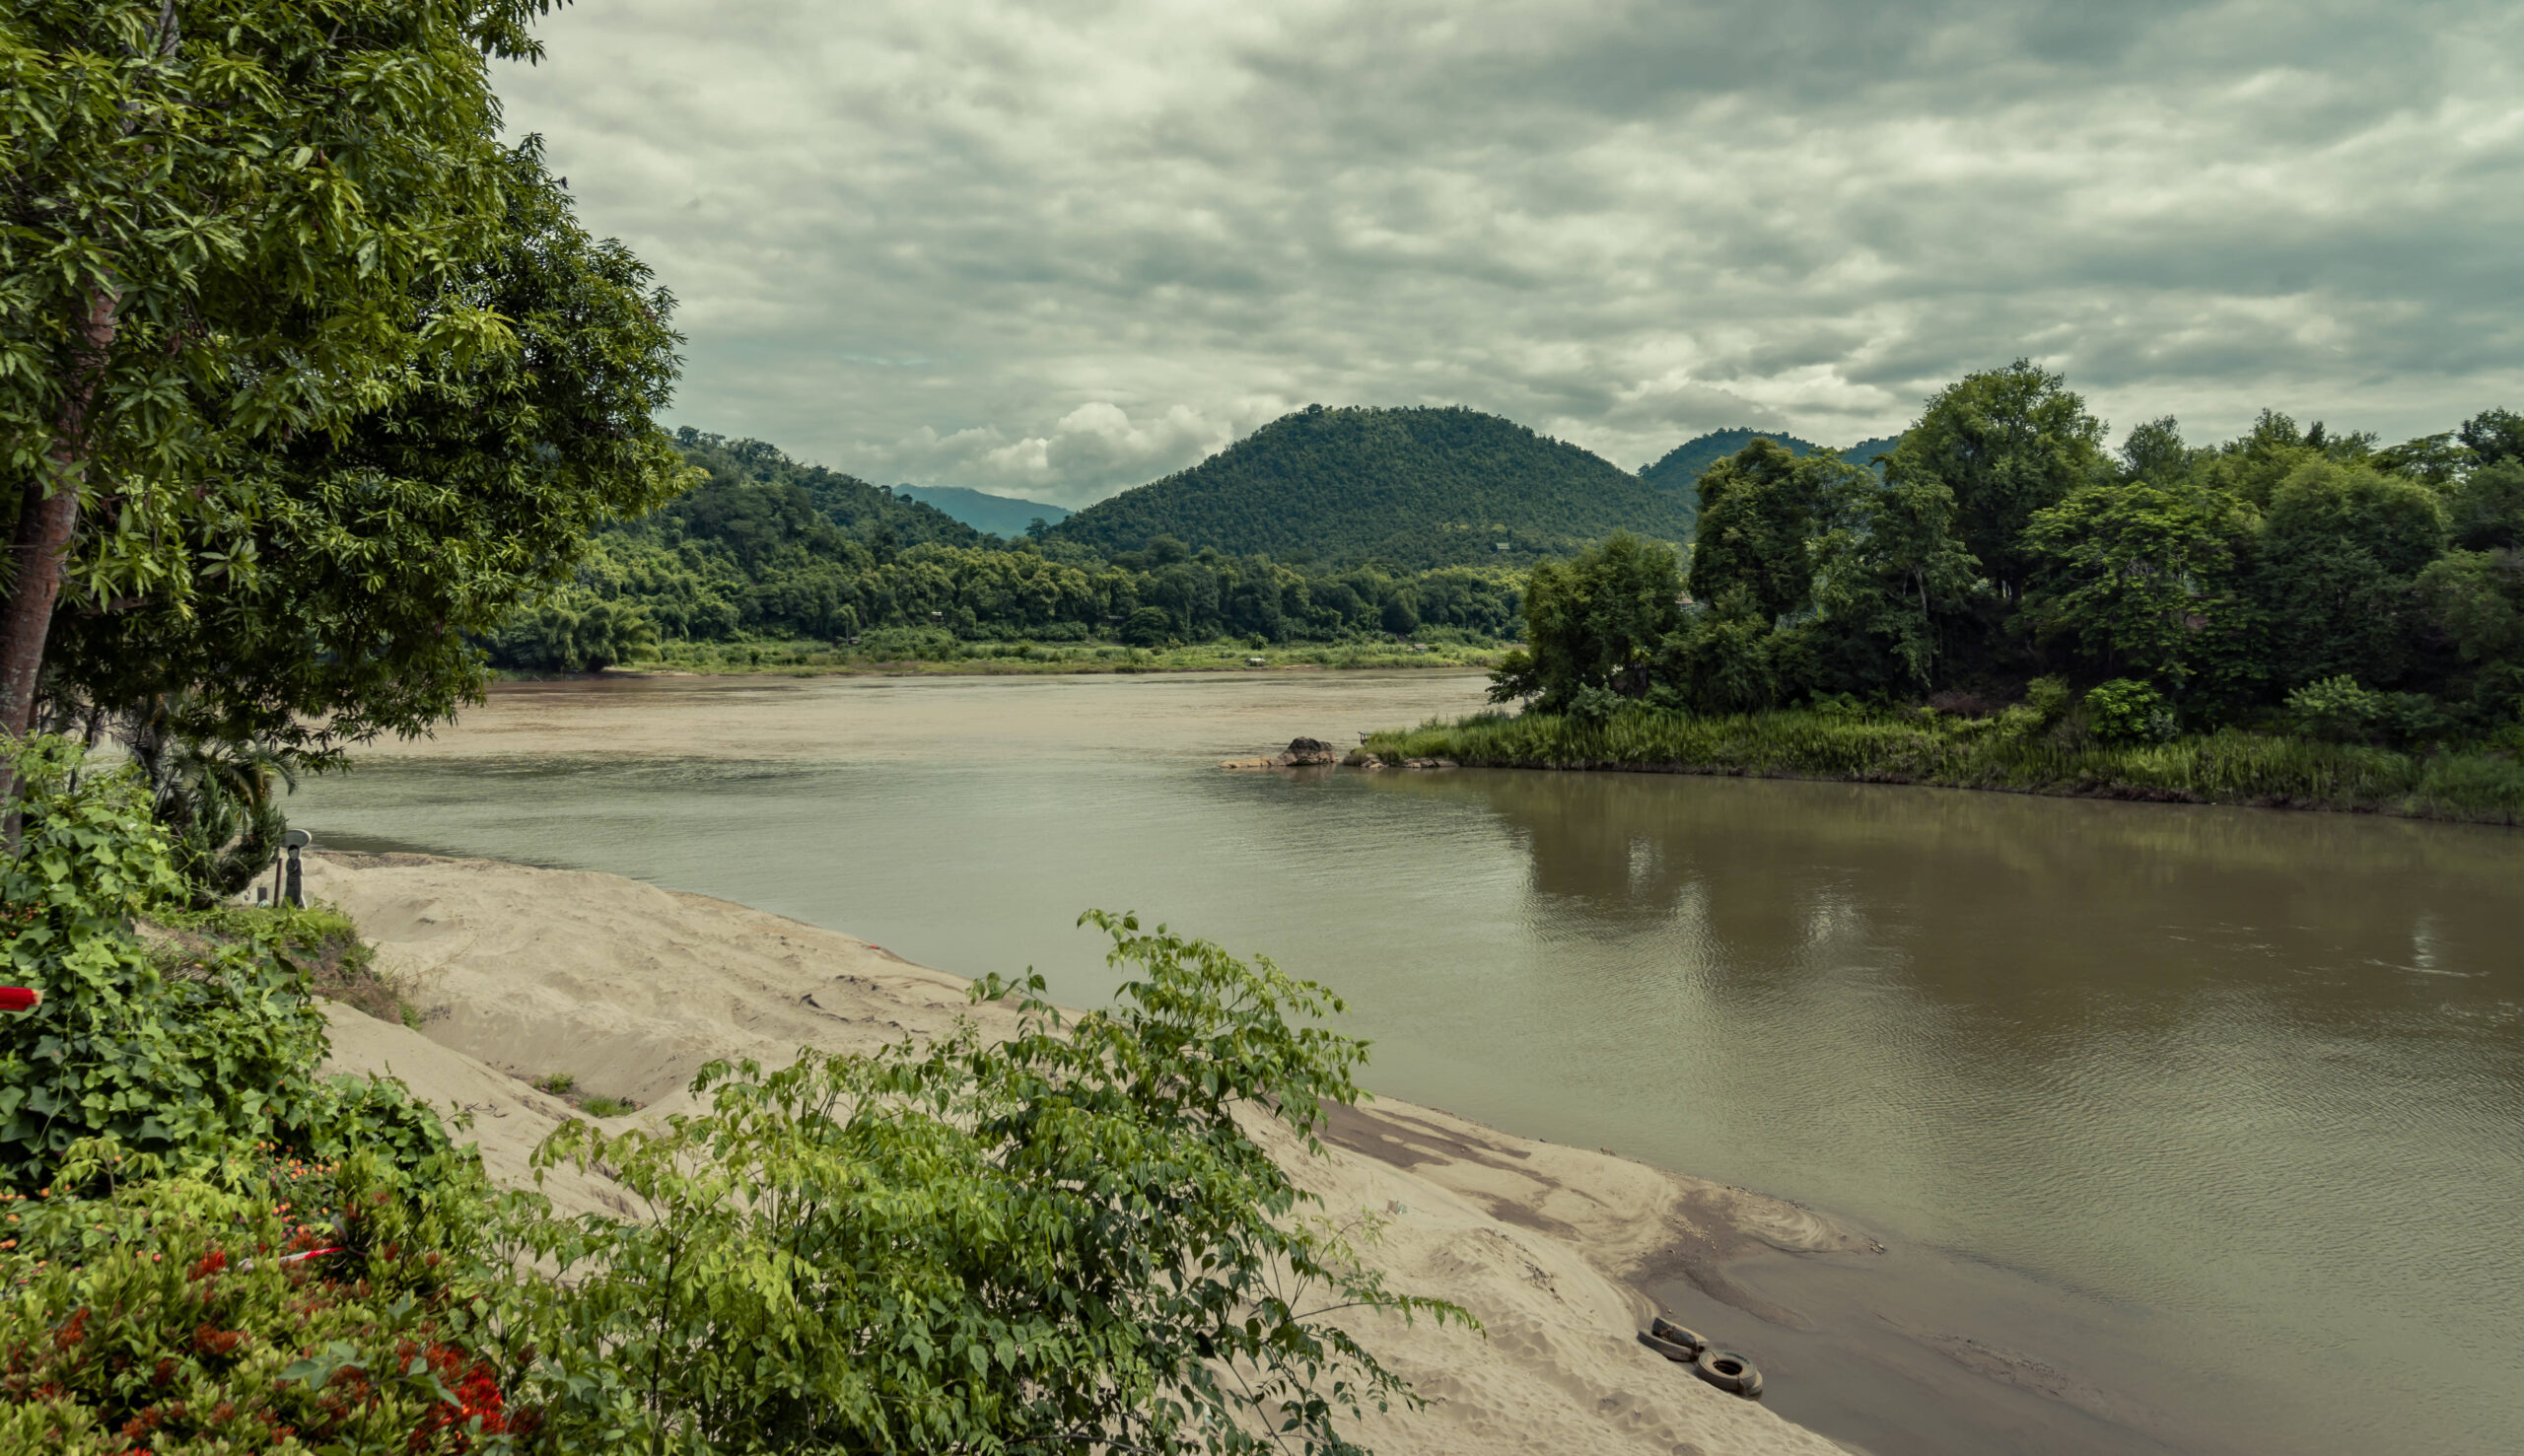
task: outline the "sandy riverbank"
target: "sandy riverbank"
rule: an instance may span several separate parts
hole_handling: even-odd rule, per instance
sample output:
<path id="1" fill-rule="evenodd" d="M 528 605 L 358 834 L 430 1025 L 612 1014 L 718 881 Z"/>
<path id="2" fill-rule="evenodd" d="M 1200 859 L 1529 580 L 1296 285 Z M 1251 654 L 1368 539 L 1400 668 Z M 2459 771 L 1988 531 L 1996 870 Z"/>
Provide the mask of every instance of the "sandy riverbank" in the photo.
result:
<path id="1" fill-rule="evenodd" d="M 868 942 L 741 906 L 609 876 L 434 857 L 337 855 L 310 860 L 308 891 L 346 910 L 377 944 L 385 969 L 413 978 L 426 1020 L 419 1033 L 333 1006 L 334 1066 L 393 1073 L 438 1106 L 462 1105 L 492 1175 L 522 1183 L 527 1151 L 571 1111 L 526 1079 L 566 1072 L 586 1090 L 640 1102 L 631 1122 L 685 1106 L 684 1083 L 705 1060 L 736 1055 L 782 1063 L 806 1044 L 851 1051 L 941 1030 L 959 1014 L 1004 1015 L 967 1006 L 962 978 L 913 965 Z M 1340 1116 L 1326 1159 L 1275 1147 L 1333 1214 L 1374 1210 L 1388 1224 L 1371 1256 L 1398 1287 L 1456 1301 L 1480 1318 L 1487 1333 L 1381 1322 L 1357 1333 L 1432 1403 L 1424 1413 L 1373 1419 L 1361 1435 L 1386 1456 L 1540 1451 L 1739 1456 L 1847 1450 L 1758 1405 L 1719 1393 L 1635 1343 L 1651 1307 L 1631 1281 L 1698 1263 L 1713 1276 L 1728 1252 L 1753 1246 L 1863 1256 L 1867 1241 L 1799 1207 L 1603 1154 L 1511 1137 L 1432 1109 L 1381 1100 Z M 544 1189 L 568 1210 L 619 1207 L 613 1189 L 593 1177 L 549 1180 Z"/>

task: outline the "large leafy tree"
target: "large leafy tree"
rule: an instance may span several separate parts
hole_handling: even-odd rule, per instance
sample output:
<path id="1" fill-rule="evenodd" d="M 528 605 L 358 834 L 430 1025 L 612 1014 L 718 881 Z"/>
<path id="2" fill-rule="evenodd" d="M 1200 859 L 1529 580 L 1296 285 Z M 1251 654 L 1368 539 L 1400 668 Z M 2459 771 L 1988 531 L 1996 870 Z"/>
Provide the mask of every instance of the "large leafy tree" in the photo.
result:
<path id="1" fill-rule="evenodd" d="M 452 285 L 502 228 L 505 170 L 487 60 L 537 54 L 526 27 L 551 0 L 21 0 L 0 17 L 0 511 L 13 509 L 14 565 L 0 611 L 0 730 L 27 730 L 58 598 L 110 610 L 145 598 L 182 612 L 204 584 L 246 567 L 256 536 L 306 456 L 437 373 L 522 347 L 489 300 Z M 414 565 L 381 553 L 371 571 L 411 571 Z"/>
<path id="2" fill-rule="evenodd" d="M 1817 568 L 1816 599 L 1824 615 L 1829 674 L 1848 687 L 1927 688 L 1936 682 L 1948 656 L 1946 625 L 1968 614 L 1988 590 L 1977 562 L 1956 531 L 1959 508 L 1953 491 L 1939 479 L 1914 471 L 1878 483 L 1862 475 L 1842 481 L 1826 500 L 1821 522 L 1826 528 L 1814 545 Z"/>
<path id="3" fill-rule="evenodd" d="M 1534 569 L 1523 599 L 1528 650 L 1508 654 L 1494 677 L 1493 701 L 1537 698 L 1543 711 L 1563 711 L 1583 689 L 1640 698 L 1648 690 L 1652 662 L 1683 623 L 1682 585 L 1678 562 L 1671 548 L 1619 532 L 1563 564 L 1546 562 Z"/>
<path id="4" fill-rule="evenodd" d="M 2274 490 L 2250 589 L 2270 622 L 2269 665 L 2274 686 L 2283 689 L 2339 675 L 2349 675 L 2369 686 L 2393 685 L 2418 663 L 2418 626 L 2426 619 L 2414 583 L 2447 545 L 2439 495 L 2423 485 L 2355 464 L 2310 457 Z"/>
<path id="5" fill-rule="evenodd" d="M 2210 659 L 2230 657 L 2249 613 L 2235 581 L 2248 556 L 2255 522 L 2251 511 L 2233 498 L 2182 485 L 2163 486 L 2141 483 L 2090 486 L 2033 517 L 2023 539 L 2033 563 L 2024 599 L 2023 622 L 2042 638 L 2066 640 L 2087 660 L 2107 671 L 2185 682 Z"/>
<path id="6" fill-rule="evenodd" d="M 421 354 L 396 377 L 391 401 L 327 429 L 270 442 L 257 457 L 261 490 L 219 571 L 197 575 L 189 591 L 154 590 L 107 602 L 73 594 L 56 611 L 48 699 L 63 717 L 88 708 L 128 715 L 153 702 L 179 701 L 186 730 L 218 738 L 271 742 L 318 759 L 350 739 L 422 729 L 478 690 L 484 667 L 471 638 L 492 637 L 585 557 L 599 525 L 656 507 L 689 472 L 653 415 L 666 404 L 676 365 L 669 299 L 620 243 L 587 237 L 530 140 L 499 161 L 501 219 L 476 251 L 404 300 L 406 334 L 422 334 L 433 319 L 466 309 L 500 318 L 505 337 L 495 348 Z M 531 619 L 589 613 L 551 597 Z M 627 632 L 638 613 L 626 605 L 602 613 Z"/>
<path id="7" fill-rule="evenodd" d="M 1942 484 L 1955 500 L 1955 533 L 2003 600 L 2017 595 L 2030 563 L 2020 538 L 2035 513 L 2058 503 L 2078 488 L 2107 479 L 2113 472 L 2103 450 L 2103 427 L 2060 377 L 2020 359 L 2005 368 L 1969 375 L 1936 395 L 1886 460 L 1886 478 L 1899 487 Z"/>
<path id="8" fill-rule="evenodd" d="M 1699 479 L 1700 515 L 1688 581 L 1694 598 L 1734 614 L 1744 611 L 1765 625 L 1806 610 L 1812 594 L 1814 572 L 1806 542 L 1817 533 L 1819 503 L 1837 481 L 1867 474 L 1827 451 L 1799 456 L 1766 437 L 1709 467 Z"/>

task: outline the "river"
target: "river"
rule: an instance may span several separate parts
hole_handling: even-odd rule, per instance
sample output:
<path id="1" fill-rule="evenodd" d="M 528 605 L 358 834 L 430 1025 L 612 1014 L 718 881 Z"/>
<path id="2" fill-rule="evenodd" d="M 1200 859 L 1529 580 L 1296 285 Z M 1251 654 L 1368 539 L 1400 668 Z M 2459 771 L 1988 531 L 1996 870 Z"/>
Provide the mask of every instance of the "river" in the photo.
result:
<path id="1" fill-rule="evenodd" d="M 635 678 L 506 687 L 438 739 L 362 751 L 355 771 L 308 783 L 291 811 L 323 845 L 429 850 L 608 871 L 730 898 L 869 937 L 913 960 L 965 974 L 1038 967 L 1069 1004 L 1099 1003 L 1111 984 L 1082 908 L 1133 909 L 1335 987 L 1374 1050 L 1367 1085 L 1506 1128 L 1752 1187 L 1828 1210 L 1884 1240 L 1881 1259 L 1756 1259 L 1736 1280 L 1801 1316 L 1802 1329 L 1755 1319 L 1677 1281 L 1654 1289 L 1690 1322 L 1764 1362 L 1778 1410 L 1880 1456 L 1990 1451 L 2509 1452 L 2524 1448 L 2524 832 L 2349 816 L 2077 801 L 1888 787 L 1512 771 L 1222 773 L 1218 759 L 1477 708 L 1479 677 L 1433 672 L 928 679 Z"/>

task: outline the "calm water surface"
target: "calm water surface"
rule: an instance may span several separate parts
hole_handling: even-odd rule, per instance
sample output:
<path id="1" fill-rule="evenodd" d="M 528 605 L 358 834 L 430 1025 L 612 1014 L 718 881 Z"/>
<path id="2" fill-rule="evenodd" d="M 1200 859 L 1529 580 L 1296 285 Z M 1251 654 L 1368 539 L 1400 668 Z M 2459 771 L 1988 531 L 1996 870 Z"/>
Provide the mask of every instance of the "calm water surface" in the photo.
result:
<path id="1" fill-rule="evenodd" d="M 1830 1348 L 1745 1321 L 1722 1337 L 1808 1380 L 1773 1380 L 1779 1408 L 1879 1452 L 2010 1448 L 2004 1412 L 1962 1434 L 1876 1388 L 1908 1379 L 1857 1325 L 1958 1333 L 2071 1373 L 2093 1429 L 2023 1425 L 2016 1449 L 2508 1452 L 2524 1449 L 2524 833 L 2337 816 L 2068 801 L 1908 789 L 1619 775 L 1220 773 L 1218 758 L 1476 707 L 1480 679 L 1432 674 L 1004 679 L 655 680 L 505 690 L 452 733 L 304 788 L 293 813 L 324 843 L 414 848 L 609 871 L 732 898 L 870 937 L 916 961 L 969 974 L 1037 966 L 1072 1005 L 1099 1001 L 1111 982 L 1079 910 L 1128 907 L 1335 985 L 1375 1046 L 1369 1085 L 1526 1134 L 1619 1152 L 1805 1201 L 1877 1232 L 1894 1252 L 1862 1271 L 1790 1260 L 1744 1277 L 1784 1303 L 1839 1310 L 1849 1338 Z"/>

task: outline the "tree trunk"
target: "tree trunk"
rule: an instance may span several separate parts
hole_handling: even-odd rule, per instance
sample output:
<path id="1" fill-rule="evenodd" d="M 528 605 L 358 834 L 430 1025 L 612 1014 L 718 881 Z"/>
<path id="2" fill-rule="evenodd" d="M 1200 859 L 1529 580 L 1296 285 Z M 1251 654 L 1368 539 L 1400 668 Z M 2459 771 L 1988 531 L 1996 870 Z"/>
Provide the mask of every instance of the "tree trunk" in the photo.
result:
<path id="1" fill-rule="evenodd" d="M 88 422 L 117 324 L 115 296 L 96 289 L 73 345 L 69 373 L 45 472 L 30 483 L 21 506 L 13 550 L 15 567 L 5 604 L 0 604 L 0 731 L 21 739 L 29 732 L 49 625 L 60 587 L 64 562 L 77 526 L 80 491 L 89 455 Z M 14 796 L 14 772 L 0 765 L 0 800 Z"/>

